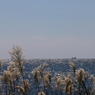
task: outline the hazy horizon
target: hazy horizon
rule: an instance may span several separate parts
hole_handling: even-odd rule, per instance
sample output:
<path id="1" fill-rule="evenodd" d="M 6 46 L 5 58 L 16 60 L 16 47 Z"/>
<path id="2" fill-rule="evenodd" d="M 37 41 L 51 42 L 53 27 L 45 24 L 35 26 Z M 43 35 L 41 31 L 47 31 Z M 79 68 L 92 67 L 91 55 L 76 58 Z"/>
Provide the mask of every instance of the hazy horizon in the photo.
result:
<path id="1" fill-rule="evenodd" d="M 1 1 L 0 4 L 0 13 L 1 11 L 0 18 L 0 58 L 7 59 L 11 58 L 9 57 L 11 56 L 7 53 L 12 50 L 13 45 L 19 46 L 23 49 L 23 53 L 25 56 L 25 58 L 41 58 L 69 58 L 73 57 L 80 58 L 95 58 L 95 31 L 95 2 L 94 0 L 90 1 L 88 0 L 78 1 L 74 0 L 70 1 L 61 1 L 53 0 L 55 1 L 47 0 L 49 1 L 39 0 L 34 1 L 32 0 L 27 0 L 29 1 L 24 0 L 16 1 L 11 0 Z"/>

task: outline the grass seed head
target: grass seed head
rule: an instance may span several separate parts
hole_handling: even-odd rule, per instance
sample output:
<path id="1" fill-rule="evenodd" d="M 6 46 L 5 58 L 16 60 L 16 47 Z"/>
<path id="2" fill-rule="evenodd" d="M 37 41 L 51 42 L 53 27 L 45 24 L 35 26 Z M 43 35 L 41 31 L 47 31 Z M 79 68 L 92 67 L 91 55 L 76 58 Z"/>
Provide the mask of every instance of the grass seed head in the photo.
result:
<path id="1" fill-rule="evenodd" d="M 41 91 L 41 92 L 38 93 L 38 95 L 47 95 L 45 93 Z"/>
<path id="2" fill-rule="evenodd" d="M 74 75 L 75 77 L 75 72 L 76 68 L 74 63 L 73 62 L 69 62 L 69 64 L 73 69 Z"/>
<path id="3" fill-rule="evenodd" d="M 24 87 L 20 86 L 18 86 L 18 90 L 20 93 L 24 93 L 25 91 Z"/>
<path id="4" fill-rule="evenodd" d="M 32 74 L 34 78 L 34 82 L 37 83 L 38 83 L 39 79 L 38 78 L 38 69 L 34 69 L 32 72 Z"/>
<path id="5" fill-rule="evenodd" d="M 77 70 L 76 75 L 76 79 L 80 84 L 81 82 L 82 81 L 86 80 L 87 75 L 85 71 L 83 70 L 85 69 L 79 68 L 81 69 Z"/>
<path id="6" fill-rule="evenodd" d="M 29 91 L 30 87 L 29 82 L 28 80 L 23 80 L 23 84 L 26 92 Z"/>
<path id="7" fill-rule="evenodd" d="M 66 86 L 65 84 L 66 87 L 65 92 L 69 94 L 72 92 L 72 79 L 68 78 L 66 78 L 65 80 Z"/>
<path id="8" fill-rule="evenodd" d="M 7 84 L 11 81 L 12 75 L 13 74 L 9 71 L 4 71 L 3 78 L 4 82 Z"/>

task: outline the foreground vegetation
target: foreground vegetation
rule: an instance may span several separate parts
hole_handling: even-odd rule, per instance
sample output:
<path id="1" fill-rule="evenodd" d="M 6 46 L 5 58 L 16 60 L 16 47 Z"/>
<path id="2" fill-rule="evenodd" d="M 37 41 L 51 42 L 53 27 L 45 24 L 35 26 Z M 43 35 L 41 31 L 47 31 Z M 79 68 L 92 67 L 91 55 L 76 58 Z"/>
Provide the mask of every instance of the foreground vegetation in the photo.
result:
<path id="1" fill-rule="evenodd" d="M 25 73 L 28 72 L 23 69 L 28 67 L 24 67 L 24 57 L 22 53 L 22 49 L 21 48 L 17 46 L 13 46 L 13 50 L 10 52 L 9 52 L 11 56 L 11 61 L 7 67 L 7 69 L 3 71 L 3 72 L 0 77 L 0 95 L 95 95 L 95 78 L 94 76 L 89 74 L 90 73 L 85 71 L 85 70 L 81 68 L 77 69 L 76 68 L 75 64 L 71 62 L 68 63 L 68 65 L 70 65 L 72 71 L 67 74 L 66 75 L 63 71 L 61 74 L 56 74 L 52 72 L 51 71 L 51 70 L 47 68 L 48 64 L 46 63 L 44 63 L 40 65 L 32 70 L 31 69 L 30 75 L 29 73 L 27 77 Z M 2 71 L 2 67 L 3 63 L 2 60 L 0 60 L 0 65 Z"/>

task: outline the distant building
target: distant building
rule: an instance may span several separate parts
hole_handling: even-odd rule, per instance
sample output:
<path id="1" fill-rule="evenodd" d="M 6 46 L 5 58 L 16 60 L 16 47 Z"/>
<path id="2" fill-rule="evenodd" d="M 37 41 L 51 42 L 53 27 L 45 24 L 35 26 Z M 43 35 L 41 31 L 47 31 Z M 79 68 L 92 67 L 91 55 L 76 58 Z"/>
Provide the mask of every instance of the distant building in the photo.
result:
<path id="1" fill-rule="evenodd" d="M 76 59 L 76 57 L 72 57 L 71 59 Z"/>

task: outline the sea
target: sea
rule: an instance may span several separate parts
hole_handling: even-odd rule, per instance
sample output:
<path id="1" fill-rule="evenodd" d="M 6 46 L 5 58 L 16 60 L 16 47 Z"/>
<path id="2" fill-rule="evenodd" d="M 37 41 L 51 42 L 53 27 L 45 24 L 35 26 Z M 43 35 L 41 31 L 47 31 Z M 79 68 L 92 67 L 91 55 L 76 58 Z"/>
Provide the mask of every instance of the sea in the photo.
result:
<path id="1" fill-rule="evenodd" d="M 51 72 L 52 76 L 54 76 L 62 74 L 66 75 L 72 72 L 73 72 L 73 70 L 71 66 L 70 68 L 69 62 L 73 62 L 75 65 L 76 70 L 80 69 L 81 68 L 85 70 L 88 74 L 89 76 L 93 74 L 95 77 L 95 59 L 76 59 L 78 58 L 72 59 L 72 58 L 70 59 L 66 58 L 68 59 L 62 58 L 64 59 L 26 59 L 22 60 L 24 64 L 23 63 L 24 68 L 23 66 L 24 70 L 24 79 L 28 79 L 32 85 L 31 87 L 30 94 L 27 95 L 38 95 L 37 93 L 40 91 L 37 92 L 35 89 L 37 88 L 34 83 L 33 80 L 32 73 L 31 73 L 34 69 L 43 64 L 46 63 L 47 65 L 45 68 L 46 70 Z M 7 70 L 7 67 L 10 65 L 8 64 L 12 61 L 9 59 L 4 59 L 3 62 L 1 69 L 1 70 L 0 74 L 3 75 L 4 70 Z M 40 87 L 42 91 L 44 91 L 41 85 L 38 86 Z M 51 95 L 56 95 L 54 94 L 48 94 Z M 55 94 L 57 95 L 61 95 L 61 94 Z M 62 95 L 65 95 L 63 93 Z M 36 94 L 34 94 L 35 92 Z"/>
<path id="2" fill-rule="evenodd" d="M 52 72 L 62 73 L 66 73 L 72 71 L 72 69 L 68 63 L 71 62 L 73 62 L 75 64 L 76 68 L 76 69 L 83 68 L 83 69 L 91 74 L 94 74 L 95 76 L 95 59 L 79 59 L 75 58 L 77 59 L 74 59 L 70 58 L 72 59 L 66 58 L 68 59 L 62 58 L 64 59 L 25 59 L 23 60 L 24 64 L 24 70 L 28 72 L 29 72 L 41 65 L 45 63 L 49 64 L 48 65 L 47 68 Z M 8 69 L 7 68 L 7 67 L 11 61 L 10 59 L 4 59 L 3 62 L 2 66 L 2 70 L 1 71 Z"/>

